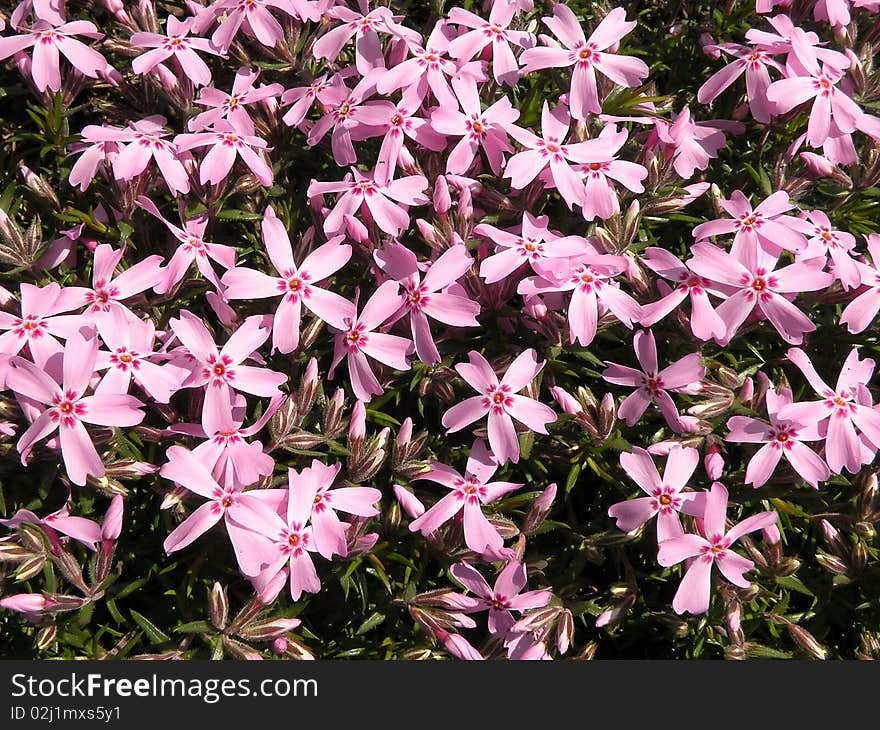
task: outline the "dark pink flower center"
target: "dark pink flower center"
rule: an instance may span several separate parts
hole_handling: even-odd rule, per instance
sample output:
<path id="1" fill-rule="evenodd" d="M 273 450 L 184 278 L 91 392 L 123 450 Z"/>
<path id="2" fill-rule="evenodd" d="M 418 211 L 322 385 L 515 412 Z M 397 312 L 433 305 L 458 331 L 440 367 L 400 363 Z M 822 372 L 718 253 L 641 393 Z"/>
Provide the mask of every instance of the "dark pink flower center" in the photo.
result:
<path id="1" fill-rule="evenodd" d="M 496 386 L 491 386 L 487 391 L 482 403 L 484 408 L 492 411 L 498 415 L 513 405 L 513 399 L 511 398 L 510 387 L 504 384 Z"/>

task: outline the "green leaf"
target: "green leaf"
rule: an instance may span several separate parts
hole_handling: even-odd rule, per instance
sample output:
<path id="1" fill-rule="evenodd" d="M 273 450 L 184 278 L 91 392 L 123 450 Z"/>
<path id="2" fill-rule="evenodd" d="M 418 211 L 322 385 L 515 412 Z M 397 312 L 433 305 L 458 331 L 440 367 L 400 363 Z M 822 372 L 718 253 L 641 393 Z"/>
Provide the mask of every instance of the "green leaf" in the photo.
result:
<path id="1" fill-rule="evenodd" d="M 144 616 L 131 608 L 130 613 L 132 618 L 145 633 L 150 642 L 155 645 L 167 643 L 171 641 L 170 637 Z"/>
<path id="2" fill-rule="evenodd" d="M 800 579 L 793 575 L 788 576 L 780 576 L 776 577 L 776 583 L 783 587 L 814 598 L 815 596 Z"/>
<path id="3" fill-rule="evenodd" d="M 383 613 L 375 612 L 365 619 L 361 624 L 356 631 L 356 635 L 361 635 L 374 628 L 384 622 L 386 617 Z"/>

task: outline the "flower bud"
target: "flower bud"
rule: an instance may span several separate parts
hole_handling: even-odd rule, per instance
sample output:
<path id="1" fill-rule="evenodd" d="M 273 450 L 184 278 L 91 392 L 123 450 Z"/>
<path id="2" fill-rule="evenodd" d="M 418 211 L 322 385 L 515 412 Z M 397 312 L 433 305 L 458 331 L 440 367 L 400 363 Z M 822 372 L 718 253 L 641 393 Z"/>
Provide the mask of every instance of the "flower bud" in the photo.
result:
<path id="1" fill-rule="evenodd" d="M 228 619 L 228 610 L 229 606 L 226 588 L 216 581 L 210 590 L 208 599 L 209 617 L 212 624 L 217 630 L 223 630 L 226 626 Z"/>
<path id="2" fill-rule="evenodd" d="M 345 394 L 342 388 L 338 388 L 328 402 L 325 408 L 322 420 L 322 432 L 329 438 L 336 438 L 341 432 L 343 428 L 343 411 Z"/>
<path id="3" fill-rule="evenodd" d="M 707 443 L 704 458 L 704 468 L 709 479 L 713 481 L 720 479 L 723 471 L 724 461 L 718 445 L 714 443 Z"/>
<path id="4" fill-rule="evenodd" d="M 0 599 L 0 607 L 27 615 L 35 615 L 47 609 L 51 604 L 43 594 L 37 593 L 24 593 L 20 594 L 16 594 Z"/>
<path id="5" fill-rule="evenodd" d="M 452 206 L 452 202 L 448 184 L 444 176 L 441 175 L 436 178 L 433 193 L 433 203 L 434 211 L 438 218 L 443 219 Z"/>
<path id="6" fill-rule="evenodd" d="M 357 400 L 352 410 L 348 430 L 348 439 L 350 447 L 356 444 L 361 445 L 366 435 L 366 410 L 364 404 L 361 400 Z"/>
<path id="7" fill-rule="evenodd" d="M 41 627 L 37 634 L 35 642 L 36 648 L 40 651 L 45 651 L 53 644 L 57 636 L 57 624 L 51 623 Z"/>
<path id="8" fill-rule="evenodd" d="M 267 641 L 273 639 L 283 638 L 283 635 L 291 631 L 300 625 L 301 621 L 295 618 L 271 618 L 252 623 L 237 631 L 237 635 L 247 640 L 254 641 Z"/>
<path id="9" fill-rule="evenodd" d="M 827 651 L 816 639 L 810 632 L 803 628 L 792 623 L 787 623 L 786 627 L 791 637 L 799 647 L 801 647 L 808 655 L 811 659 L 823 660 L 827 658 Z"/>
<path id="10" fill-rule="evenodd" d="M 307 363 L 302 376 L 299 389 L 296 396 L 296 421 L 298 422 L 309 413 L 314 403 L 318 386 L 320 382 L 318 375 L 318 364 L 316 358 L 312 357 Z"/>
<path id="11" fill-rule="evenodd" d="M 112 499 L 105 516 L 102 526 L 102 539 L 106 541 L 113 541 L 117 540 L 121 532 L 124 508 L 124 498 L 120 495 L 116 495 Z"/>
<path id="12" fill-rule="evenodd" d="M 552 396 L 556 401 L 565 413 L 572 414 L 576 414 L 583 411 L 581 404 L 570 394 L 562 388 L 558 386 L 554 386 L 549 389 Z"/>
<path id="13" fill-rule="evenodd" d="M 557 492 L 557 487 L 556 483 L 551 483 L 534 499 L 523 521 L 522 532 L 527 535 L 533 533 L 544 521 L 549 512 Z"/>
<path id="14" fill-rule="evenodd" d="M 400 485 L 394 483 L 393 491 L 396 498 L 405 512 L 411 519 L 415 519 L 421 516 L 425 511 L 424 505 L 417 499 L 413 493 Z"/>

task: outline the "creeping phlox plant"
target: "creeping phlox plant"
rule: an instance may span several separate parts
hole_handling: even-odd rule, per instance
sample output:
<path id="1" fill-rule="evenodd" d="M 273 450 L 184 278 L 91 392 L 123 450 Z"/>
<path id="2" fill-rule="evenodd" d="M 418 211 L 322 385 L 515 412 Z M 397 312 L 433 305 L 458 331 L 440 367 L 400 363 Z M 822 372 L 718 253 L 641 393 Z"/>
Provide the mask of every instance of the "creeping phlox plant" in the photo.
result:
<path id="1" fill-rule="evenodd" d="M 0 17 L 0 527 L 0 630 L 4 656 L 79 658 L 392 658 L 880 657 L 880 492 L 874 466 L 880 445 L 880 393 L 875 386 L 880 277 L 880 72 L 874 70 L 880 3 L 873 0 L 569 3 L 504 0 L 452 3 L 319 0 L 25 0 Z"/>

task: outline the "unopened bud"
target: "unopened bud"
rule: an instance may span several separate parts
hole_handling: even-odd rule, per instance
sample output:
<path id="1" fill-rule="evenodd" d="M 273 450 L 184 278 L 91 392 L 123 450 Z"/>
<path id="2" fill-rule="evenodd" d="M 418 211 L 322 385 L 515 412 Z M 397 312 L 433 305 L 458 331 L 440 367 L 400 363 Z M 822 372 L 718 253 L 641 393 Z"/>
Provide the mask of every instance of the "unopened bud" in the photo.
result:
<path id="1" fill-rule="evenodd" d="M 436 178 L 433 191 L 433 203 L 434 211 L 438 218 L 444 219 L 452 204 L 451 196 L 449 190 L 448 184 L 444 176 L 441 175 Z"/>
<path id="2" fill-rule="evenodd" d="M 325 408 L 322 420 L 322 432 L 329 438 L 335 438 L 340 434 L 344 427 L 343 418 L 343 411 L 345 395 L 343 389 L 338 388 L 328 402 Z"/>
<path id="3" fill-rule="evenodd" d="M 792 623 L 788 623 L 786 627 L 791 637 L 799 647 L 800 647 L 807 653 L 810 658 L 818 660 L 823 660 L 827 658 L 827 651 L 816 639 L 810 632 L 803 628 Z"/>
<path id="4" fill-rule="evenodd" d="M 60 210 L 61 206 L 58 196 L 46 180 L 26 166 L 21 164 L 20 169 L 21 174 L 26 186 L 53 207 Z"/>
<path id="5" fill-rule="evenodd" d="M 208 599 L 209 603 L 209 617 L 212 624 L 216 629 L 221 630 L 225 628 L 228 620 L 228 610 L 229 606 L 226 588 L 216 581 L 210 590 Z"/>
<path id="6" fill-rule="evenodd" d="M 237 631 L 237 635 L 249 641 L 267 641 L 278 638 L 298 627 L 301 623 L 300 619 L 292 618 L 273 618 L 255 622 Z"/>
<path id="7" fill-rule="evenodd" d="M 557 487 L 556 483 L 551 483 L 534 499 L 523 521 L 522 532 L 527 535 L 532 534 L 544 521 L 549 512 L 557 493 Z"/>
<path id="8" fill-rule="evenodd" d="M 312 357 L 309 360 L 304 370 L 299 389 L 297 392 L 296 403 L 297 416 L 300 420 L 309 413 L 314 403 L 318 386 L 320 382 L 318 375 L 318 364 L 316 358 Z"/>
<path id="9" fill-rule="evenodd" d="M 616 417 L 616 411 L 614 398 L 611 393 L 606 393 L 602 399 L 598 411 L 598 426 L 600 438 L 604 439 L 608 437 L 613 429 Z"/>
<path id="10" fill-rule="evenodd" d="M 57 636 L 57 627 L 55 623 L 51 623 L 41 627 L 36 636 L 35 643 L 38 650 L 43 651 L 47 650 L 54 642 Z"/>

